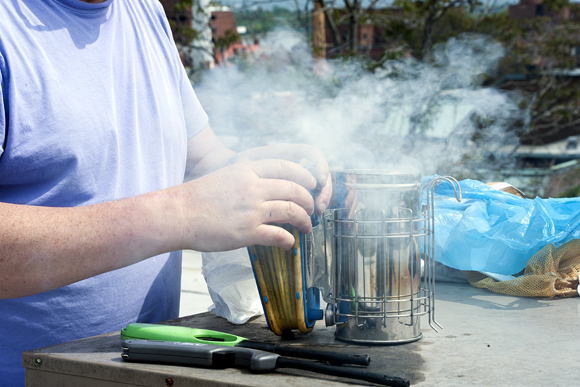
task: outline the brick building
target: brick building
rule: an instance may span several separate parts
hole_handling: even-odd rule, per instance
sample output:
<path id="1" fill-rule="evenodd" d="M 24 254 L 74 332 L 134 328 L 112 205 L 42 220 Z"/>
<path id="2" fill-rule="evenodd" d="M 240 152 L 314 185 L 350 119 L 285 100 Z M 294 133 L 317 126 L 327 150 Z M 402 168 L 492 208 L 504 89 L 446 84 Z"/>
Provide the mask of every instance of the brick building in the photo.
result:
<path id="1" fill-rule="evenodd" d="M 366 55 L 373 60 L 380 60 L 389 46 L 389 42 L 385 36 L 385 32 L 384 28 L 373 23 L 373 19 L 378 19 L 388 17 L 395 17 L 405 12 L 400 8 L 383 8 L 381 9 L 375 9 L 366 17 L 360 17 L 357 29 L 357 53 Z M 346 14 L 338 19 L 345 20 L 336 26 L 340 40 L 340 46 L 335 44 L 330 26 L 325 22 L 325 52 L 327 58 L 346 53 L 349 49 L 349 44 L 351 31 L 351 27 L 348 23 L 348 18 L 345 10 L 339 9 L 334 12 Z"/>
<path id="2" fill-rule="evenodd" d="M 509 14 L 510 18 L 515 20 L 528 19 L 532 19 L 546 16 L 556 22 L 559 22 L 570 19 L 571 14 L 570 7 L 562 7 L 559 11 L 551 10 L 544 4 L 542 4 L 543 0 L 520 0 L 519 4 L 511 5 L 509 7 Z"/>
<path id="3" fill-rule="evenodd" d="M 212 42 L 214 46 L 214 56 L 216 65 L 227 65 L 228 60 L 236 56 L 243 55 L 254 52 L 258 49 L 258 45 L 257 41 L 248 44 L 244 42 L 238 34 L 238 30 L 233 13 L 228 7 L 220 7 L 212 9 L 210 23 L 212 34 Z M 222 47 L 220 43 L 222 38 L 226 42 L 228 36 L 232 37 L 237 34 L 238 39 L 228 44 L 227 48 Z"/>
<path id="4" fill-rule="evenodd" d="M 222 39 L 228 34 L 237 36 L 237 27 L 232 11 L 227 7 L 218 7 L 210 6 L 210 0 L 196 0 L 196 6 L 176 7 L 182 0 L 161 0 L 171 27 L 184 66 L 190 70 L 191 74 L 200 73 L 221 64 L 227 64 L 227 60 L 235 56 L 255 51 L 258 47 L 256 43 L 244 44 L 241 39 L 231 42 L 228 46 L 224 48 Z"/>

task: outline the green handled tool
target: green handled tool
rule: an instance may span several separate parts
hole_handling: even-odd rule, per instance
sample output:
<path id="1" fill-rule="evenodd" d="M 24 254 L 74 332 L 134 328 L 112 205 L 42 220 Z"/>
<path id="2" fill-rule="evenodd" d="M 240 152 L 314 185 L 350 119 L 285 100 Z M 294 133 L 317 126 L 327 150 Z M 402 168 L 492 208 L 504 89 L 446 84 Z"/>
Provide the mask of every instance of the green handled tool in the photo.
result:
<path id="1" fill-rule="evenodd" d="M 330 375 L 344 377 L 371 382 L 383 385 L 398 387 L 407 387 L 411 384 L 407 379 L 389 376 L 382 374 L 370 372 L 360 368 L 343 367 L 308 361 L 284 358 L 276 354 L 250 348 L 228 347 L 208 344 L 185 342 L 146 340 L 125 340 L 122 344 L 123 352 L 121 356 L 123 360 L 130 362 L 159 363 L 216 368 L 249 368 L 255 372 L 269 372 L 279 368 L 295 368 Z"/>
<path id="2" fill-rule="evenodd" d="M 184 342 L 248 348 L 275 353 L 283 355 L 330 362 L 334 364 L 350 364 L 366 366 L 370 365 L 370 356 L 366 354 L 362 355 L 338 353 L 300 348 L 249 340 L 245 338 L 222 332 L 186 327 L 155 324 L 133 323 L 121 330 L 121 338 L 124 340 L 154 340 L 163 341 Z"/>

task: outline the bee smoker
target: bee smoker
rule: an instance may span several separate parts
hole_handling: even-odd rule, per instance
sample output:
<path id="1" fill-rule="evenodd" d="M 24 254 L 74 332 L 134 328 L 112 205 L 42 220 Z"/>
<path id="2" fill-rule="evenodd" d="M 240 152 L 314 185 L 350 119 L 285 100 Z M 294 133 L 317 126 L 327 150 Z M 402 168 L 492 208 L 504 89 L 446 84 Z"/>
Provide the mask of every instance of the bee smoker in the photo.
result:
<path id="1" fill-rule="evenodd" d="M 346 170 L 337 173 L 336 181 L 338 208 L 326 210 L 320 224 L 313 234 L 306 250 L 306 287 L 312 286 L 321 290 L 327 305 L 324 318 L 327 326 L 336 325 L 335 337 L 341 340 L 360 343 L 389 344 L 412 342 L 421 339 L 420 316 L 428 315 L 429 324 L 436 332 L 439 325 L 435 320 L 434 235 L 434 214 L 433 195 L 434 187 L 443 182 L 452 183 L 457 201 L 462 200 L 458 182 L 452 177 L 437 177 L 422 187 L 420 174 L 394 172 L 381 170 Z"/>

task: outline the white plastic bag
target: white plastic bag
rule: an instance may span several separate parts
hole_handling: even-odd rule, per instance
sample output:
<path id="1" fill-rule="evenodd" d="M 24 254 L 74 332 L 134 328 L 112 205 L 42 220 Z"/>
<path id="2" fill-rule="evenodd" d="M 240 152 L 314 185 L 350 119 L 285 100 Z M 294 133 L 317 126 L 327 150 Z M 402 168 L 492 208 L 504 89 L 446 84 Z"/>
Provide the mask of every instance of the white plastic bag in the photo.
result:
<path id="1" fill-rule="evenodd" d="M 206 282 L 213 304 L 207 309 L 235 324 L 242 324 L 255 315 L 264 314 L 247 249 L 243 248 L 224 252 L 202 253 L 202 273 Z"/>

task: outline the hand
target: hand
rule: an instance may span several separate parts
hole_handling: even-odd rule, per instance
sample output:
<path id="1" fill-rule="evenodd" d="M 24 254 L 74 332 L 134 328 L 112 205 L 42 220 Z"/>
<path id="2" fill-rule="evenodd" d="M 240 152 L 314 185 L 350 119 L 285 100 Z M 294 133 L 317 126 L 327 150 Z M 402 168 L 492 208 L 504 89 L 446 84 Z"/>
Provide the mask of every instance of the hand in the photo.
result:
<path id="1" fill-rule="evenodd" d="M 276 144 L 267 146 L 250 149 L 236 154 L 232 159 L 232 163 L 243 163 L 263 159 L 282 159 L 296 163 L 300 163 L 307 168 L 316 180 L 316 187 L 312 190 L 315 200 L 315 209 L 317 214 L 321 215 L 323 211 L 327 208 L 332 194 L 332 183 L 328 165 L 326 159 L 321 151 L 318 147 L 302 144 Z"/>
<path id="2" fill-rule="evenodd" d="M 254 245 L 277 246 L 287 250 L 293 246 L 294 238 L 290 233 L 271 223 L 288 223 L 295 226 L 303 233 L 309 233 L 312 229 L 310 217 L 314 211 L 314 201 L 308 190 L 316 189 L 317 181 L 309 171 L 295 163 L 283 160 L 264 159 L 257 161 L 248 161 L 231 165 L 174 188 L 184 200 L 180 202 L 181 210 L 180 218 L 183 222 L 183 247 L 200 251 L 224 251 Z"/>

